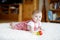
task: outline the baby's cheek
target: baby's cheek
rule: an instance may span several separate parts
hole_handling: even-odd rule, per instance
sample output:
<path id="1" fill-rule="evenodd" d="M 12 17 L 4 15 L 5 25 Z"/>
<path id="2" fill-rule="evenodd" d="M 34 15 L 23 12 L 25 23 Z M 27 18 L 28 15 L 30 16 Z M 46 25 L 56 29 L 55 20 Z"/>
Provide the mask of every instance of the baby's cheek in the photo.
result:
<path id="1" fill-rule="evenodd" d="M 37 20 L 35 19 L 39 18 L 37 16 L 33 16 L 33 19 Z"/>
<path id="2" fill-rule="evenodd" d="M 37 18 L 33 18 L 34 21 L 37 21 Z"/>
<path id="3" fill-rule="evenodd" d="M 40 22 L 42 19 L 43 18 L 39 18 Z"/>
<path id="4" fill-rule="evenodd" d="M 38 20 L 41 21 L 41 19 Z"/>

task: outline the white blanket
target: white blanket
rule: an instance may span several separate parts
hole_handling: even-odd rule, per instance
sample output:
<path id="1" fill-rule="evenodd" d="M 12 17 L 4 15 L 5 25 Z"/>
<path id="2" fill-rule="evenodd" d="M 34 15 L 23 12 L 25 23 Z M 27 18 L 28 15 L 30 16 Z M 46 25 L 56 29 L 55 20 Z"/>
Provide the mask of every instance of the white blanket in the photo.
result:
<path id="1" fill-rule="evenodd" d="M 60 24 L 54 23 L 42 23 L 42 28 L 44 29 L 43 34 L 42 36 L 38 36 L 31 33 L 27 31 L 18 30 L 14 30 L 10 28 L 10 24 L 8 23 L 1 23 L 0 26 L 0 40 L 60 40 Z"/>

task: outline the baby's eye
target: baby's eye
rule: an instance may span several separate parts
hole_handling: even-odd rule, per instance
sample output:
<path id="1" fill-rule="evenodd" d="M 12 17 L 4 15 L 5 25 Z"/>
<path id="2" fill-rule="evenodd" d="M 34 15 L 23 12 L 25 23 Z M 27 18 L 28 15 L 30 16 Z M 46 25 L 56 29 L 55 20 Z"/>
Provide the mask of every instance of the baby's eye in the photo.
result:
<path id="1" fill-rule="evenodd" d="M 35 17 L 37 17 L 36 15 Z"/>
<path id="2" fill-rule="evenodd" d="M 41 16 L 38 17 L 41 18 Z"/>

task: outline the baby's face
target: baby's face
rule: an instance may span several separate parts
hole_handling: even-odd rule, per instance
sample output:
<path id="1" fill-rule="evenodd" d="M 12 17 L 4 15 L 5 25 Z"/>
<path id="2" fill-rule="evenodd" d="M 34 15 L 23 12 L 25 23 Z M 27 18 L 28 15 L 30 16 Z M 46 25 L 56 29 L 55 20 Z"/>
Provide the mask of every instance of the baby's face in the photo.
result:
<path id="1" fill-rule="evenodd" d="M 37 22 L 41 21 L 42 17 L 42 13 L 36 13 L 33 15 L 33 19 L 36 23 Z"/>

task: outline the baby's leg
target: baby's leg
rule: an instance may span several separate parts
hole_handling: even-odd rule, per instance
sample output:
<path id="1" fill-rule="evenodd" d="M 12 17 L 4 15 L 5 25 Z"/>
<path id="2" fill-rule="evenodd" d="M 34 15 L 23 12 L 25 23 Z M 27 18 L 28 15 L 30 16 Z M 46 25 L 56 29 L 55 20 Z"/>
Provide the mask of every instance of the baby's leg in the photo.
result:
<path id="1" fill-rule="evenodd" d="M 11 21 L 10 25 L 13 30 L 14 28 L 13 23 Z"/>
<path id="2" fill-rule="evenodd" d="M 11 22 L 10 25 L 12 29 L 19 29 L 17 30 L 21 29 L 21 28 L 19 24 L 20 23 L 17 23 Z"/>

